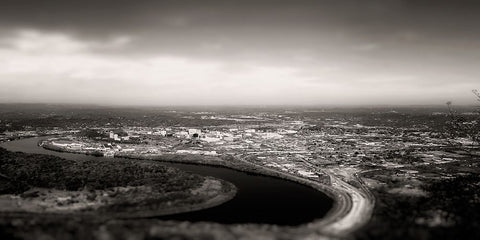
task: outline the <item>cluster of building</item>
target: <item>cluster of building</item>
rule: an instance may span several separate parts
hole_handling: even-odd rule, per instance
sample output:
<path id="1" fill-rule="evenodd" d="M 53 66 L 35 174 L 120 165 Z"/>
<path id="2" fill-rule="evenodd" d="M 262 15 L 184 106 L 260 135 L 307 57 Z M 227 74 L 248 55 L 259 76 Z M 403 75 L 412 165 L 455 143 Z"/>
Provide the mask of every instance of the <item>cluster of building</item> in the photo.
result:
<path id="1" fill-rule="evenodd" d="M 230 155 L 252 163 L 297 175 L 309 179 L 322 179 L 324 169 L 335 168 L 346 175 L 352 174 L 362 168 L 373 165 L 388 168 L 400 168 L 404 161 L 386 154 L 386 152 L 397 153 L 400 157 L 405 149 L 414 149 L 415 164 L 431 164 L 454 161 L 454 157 L 445 155 L 444 152 L 431 150 L 447 144 L 445 139 L 424 128 L 376 126 L 365 126 L 352 119 L 338 117 L 332 118 L 308 117 L 292 114 L 264 113 L 260 115 L 226 115 L 216 116 L 199 114 L 198 119 L 229 119 L 232 123 L 218 126 L 208 126 L 200 128 L 171 126 L 155 127 L 131 126 L 123 127 L 121 137 L 114 128 L 97 128 L 100 133 L 109 135 L 107 141 L 101 141 L 83 138 L 71 134 L 70 142 L 53 142 L 56 146 L 73 150 L 98 152 L 106 156 L 114 156 L 118 154 L 147 154 L 151 155 L 172 154 L 190 154 L 215 156 Z"/>
<path id="2" fill-rule="evenodd" d="M 109 134 L 109 138 L 114 140 L 115 141 L 126 141 L 130 140 L 130 138 L 127 134 L 127 136 L 120 136 L 116 133 L 115 133 L 112 131 L 110 131 Z"/>

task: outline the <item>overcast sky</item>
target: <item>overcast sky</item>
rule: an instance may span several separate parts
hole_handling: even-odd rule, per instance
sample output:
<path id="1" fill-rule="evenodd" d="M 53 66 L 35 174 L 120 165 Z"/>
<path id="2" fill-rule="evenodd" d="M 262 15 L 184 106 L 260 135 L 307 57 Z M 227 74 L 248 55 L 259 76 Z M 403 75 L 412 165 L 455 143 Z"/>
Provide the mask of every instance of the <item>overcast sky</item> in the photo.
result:
<path id="1" fill-rule="evenodd" d="M 198 1 L 143 1 L 121 0 L 110 1 L 92 0 L 0 0 L 0 102 L 82 103 L 128 105 L 242 105 L 421 104 L 444 104 L 447 100 L 459 104 L 476 104 L 471 89 L 480 89 L 480 1 L 399 0 L 263 1 Z"/>

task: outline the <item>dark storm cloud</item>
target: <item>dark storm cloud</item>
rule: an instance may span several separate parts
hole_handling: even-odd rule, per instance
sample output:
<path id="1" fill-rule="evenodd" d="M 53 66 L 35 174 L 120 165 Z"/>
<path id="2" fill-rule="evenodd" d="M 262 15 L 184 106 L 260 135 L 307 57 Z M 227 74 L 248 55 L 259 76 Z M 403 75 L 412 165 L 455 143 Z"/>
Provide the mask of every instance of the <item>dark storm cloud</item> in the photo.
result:
<path id="1" fill-rule="evenodd" d="M 322 30 L 346 32 L 369 38 L 387 38 L 395 31 L 408 31 L 421 33 L 431 37 L 455 38 L 461 40 L 473 40 L 479 36 L 480 30 L 476 25 L 480 19 L 480 3 L 476 1 L 431 1 L 371 0 L 361 1 L 357 0 L 339 1 L 281 1 L 173 1 L 87 0 L 81 1 L 59 0 L 9 0 L 1 2 L 0 13 L 0 22 L 3 27 L 39 28 L 70 31 L 92 37 L 123 33 L 150 33 L 177 36 L 211 38 L 223 35 L 242 38 L 254 38 L 253 32 L 261 39 L 271 34 L 276 37 L 294 38 L 287 33 L 311 33 L 305 37 L 315 36 Z"/>
<path id="2" fill-rule="evenodd" d="M 308 49 L 312 55 L 332 51 L 330 44 L 335 44 L 342 48 L 359 45 L 395 47 L 401 53 L 407 48 L 417 48 L 439 45 L 449 48 L 465 44 L 479 45 L 480 29 L 475 25 L 480 22 L 479 5 L 476 1 L 403 1 L 399 0 L 297 1 L 171 1 L 87 0 L 81 1 L 59 0 L 9 0 L 1 2 L 0 13 L 0 24 L 5 30 L 13 28 L 29 28 L 68 32 L 80 38 L 91 39 L 103 39 L 118 35 L 130 35 L 134 37 L 131 47 L 122 51 L 150 53 L 160 51 L 164 53 L 231 56 L 256 54 L 271 57 L 275 52 Z M 397 53 L 385 51 L 385 55 Z"/>
<path id="3" fill-rule="evenodd" d="M 477 64 L 480 60 L 480 1 L 372 0 L 286 1 L 282 0 L 260 1 L 179 1 L 85 0 L 81 1 L 59 0 L 5 0 L 0 2 L 0 48 L 31 49 L 38 38 L 40 43 L 32 48 L 37 49 L 57 43 L 63 46 L 53 51 L 62 54 L 70 51 L 95 54 L 89 57 L 104 57 L 100 64 L 111 61 L 110 57 L 132 58 L 166 56 L 199 60 L 205 68 L 198 73 L 210 72 L 210 65 L 220 65 L 221 72 L 244 73 L 246 69 L 255 69 L 258 76 L 281 76 L 281 69 L 285 69 L 293 80 L 296 76 L 319 88 L 341 89 L 346 86 L 351 88 L 346 95 L 361 87 L 368 89 L 374 86 L 381 93 L 396 87 L 414 99 L 423 100 L 419 93 L 411 93 L 418 87 L 435 86 L 435 93 L 451 89 L 451 81 L 458 81 L 467 93 L 480 74 Z M 225 82 L 246 90 L 248 81 L 233 78 Z M 79 56 L 78 61 L 87 65 L 95 61 Z M 218 82 L 226 76 L 212 77 L 209 83 Z M 101 68 L 92 64 L 91 69 Z M 298 94 L 302 95 L 302 91 L 299 87 Z M 17 32 L 27 30 L 34 32 Z"/>
<path id="4" fill-rule="evenodd" d="M 45 0 L 41 1 L 33 0 L 2 0 L 3 16 L 10 19 L 31 19 L 30 23 L 35 22 L 42 24 L 46 23 L 56 25 L 72 24 L 93 27 L 103 23 L 118 21 L 123 22 L 117 25 L 122 26 L 125 22 L 150 19 L 149 17 L 173 13 L 211 13 L 215 15 L 222 15 L 224 22 L 218 24 L 226 23 L 239 17 L 253 14 L 255 18 L 245 18 L 241 21 L 251 22 L 259 18 L 265 19 L 288 17 L 288 12 L 295 15 L 298 20 L 310 18 L 309 13 L 318 13 L 324 15 L 335 15 L 342 17 L 353 15 L 351 20 L 356 20 L 355 16 L 366 19 L 378 17 L 390 11 L 400 11 L 401 15 L 406 16 L 405 20 L 418 14 L 428 18 L 447 17 L 468 17 L 468 13 L 475 15 L 479 5 L 478 1 L 459 0 L 455 1 L 432 1 L 412 0 L 408 1 L 396 0 L 351 0 L 307 1 L 303 0 L 291 1 L 273 0 L 269 1 L 255 0 L 231 1 L 227 0 L 213 1 L 184 1 L 180 0 L 174 1 L 157 1 L 153 0 L 147 1 L 113 0 L 86 0 L 82 1 L 66 0 Z M 48 22 L 56 17 L 65 18 L 65 23 L 57 22 Z M 276 13 L 284 13 L 286 16 L 272 16 Z M 260 13 L 267 13 L 262 17 L 255 14 Z"/>

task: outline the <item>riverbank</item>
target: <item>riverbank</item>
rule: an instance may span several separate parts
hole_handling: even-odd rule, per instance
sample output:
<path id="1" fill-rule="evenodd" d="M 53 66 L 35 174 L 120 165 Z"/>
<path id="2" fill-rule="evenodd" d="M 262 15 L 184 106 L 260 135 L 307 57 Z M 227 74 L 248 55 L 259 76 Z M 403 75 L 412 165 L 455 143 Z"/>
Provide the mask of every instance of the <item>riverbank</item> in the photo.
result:
<path id="1" fill-rule="evenodd" d="M 331 236 L 345 236 L 361 227 L 370 219 L 374 205 L 374 199 L 368 190 L 363 191 L 343 181 L 334 174 L 330 172 L 322 171 L 328 178 L 327 183 L 322 183 L 272 169 L 239 159 L 234 159 L 231 155 L 223 158 L 210 156 L 186 155 L 150 155 L 150 156 L 127 154 L 123 154 L 114 156 L 120 158 L 148 160 L 166 162 L 196 164 L 230 168 L 239 171 L 278 178 L 294 182 L 305 185 L 324 193 L 335 201 L 332 208 L 325 217 L 313 221 L 309 223 L 302 224 L 299 228 L 308 228 L 320 231 Z"/>
<path id="2" fill-rule="evenodd" d="M 271 169 L 263 166 L 255 165 L 250 162 L 235 158 L 232 156 L 206 156 L 179 154 L 144 154 L 116 153 L 115 158 L 144 160 L 164 162 L 193 164 L 219 167 L 223 167 L 239 171 L 283 179 L 305 185 L 324 193 L 334 200 L 333 208 L 323 218 L 315 220 L 311 222 L 302 224 L 299 228 L 308 228 L 317 231 L 321 231 L 331 236 L 345 235 L 357 229 L 370 219 L 373 202 L 366 194 L 336 177 L 331 173 L 325 172 L 326 179 L 321 179 L 322 182 L 314 181 L 287 173 Z M 49 144 L 43 144 L 44 148 Z"/>
<path id="3" fill-rule="evenodd" d="M 33 217 L 40 216 L 73 215 L 79 217 L 122 218 L 154 217 L 198 210 L 216 206 L 232 199 L 236 193 L 236 187 L 232 184 L 220 179 L 205 177 L 189 173 L 173 168 L 156 164 L 134 161 L 113 162 L 100 159 L 93 161 L 89 160 L 80 162 L 47 155 L 10 152 L 0 147 L 0 172 L 2 177 L 0 181 L 0 215 L 4 217 L 19 216 Z"/>

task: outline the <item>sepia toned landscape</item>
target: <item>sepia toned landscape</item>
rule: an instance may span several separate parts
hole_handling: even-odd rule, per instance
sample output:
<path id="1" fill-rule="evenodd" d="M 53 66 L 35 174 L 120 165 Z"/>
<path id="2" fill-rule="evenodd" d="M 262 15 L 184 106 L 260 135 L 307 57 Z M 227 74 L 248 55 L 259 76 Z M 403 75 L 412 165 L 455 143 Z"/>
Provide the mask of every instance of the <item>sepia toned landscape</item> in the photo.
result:
<path id="1" fill-rule="evenodd" d="M 0 0 L 0 239 L 60 240 L 154 240 L 375 240 L 379 239 L 458 240 L 480 240 L 480 2 L 474 0 L 236 0 Z"/>
<path id="2" fill-rule="evenodd" d="M 55 105 L 2 105 L 2 123 L 2 228 L 7 236 L 19 236 L 34 239 L 45 235 L 55 238 L 65 235 L 77 239 L 76 233 L 69 232 L 68 226 L 82 226 L 84 237 L 97 237 L 98 231 L 107 236 L 131 234 L 140 238 L 151 236 L 165 237 L 172 234 L 194 239 L 200 234 L 217 239 L 247 237 L 260 234 L 266 238 L 351 237 L 362 239 L 416 237 L 462 236 L 468 238 L 476 236 L 479 179 L 478 142 L 465 132 L 452 131 L 452 116 L 447 107 L 364 108 L 360 109 L 331 108 L 327 109 L 236 109 L 207 111 L 203 109 L 115 108 L 83 106 L 74 107 Z M 271 208 L 263 211 L 279 211 L 285 218 L 263 216 L 259 209 L 246 200 L 242 208 L 235 204 L 228 208 L 228 201 L 235 197 L 237 189 L 228 179 L 208 169 L 202 172 L 194 167 L 227 168 L 227 169 L 295 182 L 325 195 L 308 195 L 312 203 L 293 196 L 259 196 L 252 201 L 270 201 Z M 462 107 L 455 116 L 466 124 L 476 124 L 478 117 L 476 109 Z M 286 194 L 295 194 L 296 189 L 284 188 Z M 196 231 L 184 232 L 185 223 Z M 313 214 L 302 212 L 317 208 L 324 205 Z M 305 204 L 305 209 L 294 205 Z"/>

